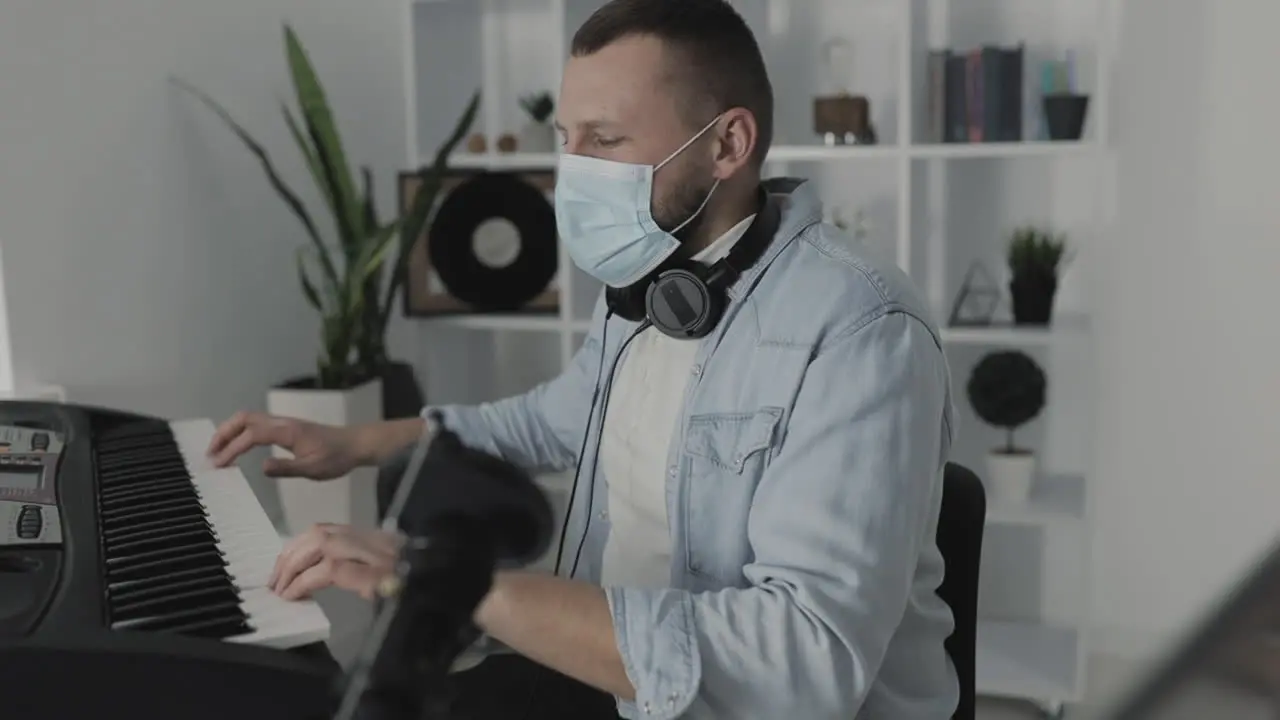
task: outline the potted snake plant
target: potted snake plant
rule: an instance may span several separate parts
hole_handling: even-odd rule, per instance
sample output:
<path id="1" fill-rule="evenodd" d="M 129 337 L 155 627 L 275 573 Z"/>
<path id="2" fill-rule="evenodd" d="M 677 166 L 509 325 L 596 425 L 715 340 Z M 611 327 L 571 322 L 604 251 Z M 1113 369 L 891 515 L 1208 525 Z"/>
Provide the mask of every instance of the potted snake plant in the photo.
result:
<path id="1" fill-rule="evenodd" d="M 330 216 L 336 237 L 325 238 L 316 219 L 278 171 L 266 149 L 217 102 L 192 84 L 173 80 L 212 110 L 259 161 L 269 184 L 305 231 L 306 244 L 298 248 L 295 271 L 303 296 L 319 317 L 315 370 L 284 381 L 267 391 L 267 408 L 270 413 L 337 425 L 356 425 L 384 418 L 415 415 L 423 405 L 422 391 L 410 365 L 390 358 L 385 340 L 395 298 L 405 280 L 409 250 L 430 216 L 450 156 L 475 119 L 480 94 L 474 95 L 432 163 L 417 170 L 422 184 L 413 205 L 399 216 L 383 221 L 375 205 L 373 172 L 363 166 L 356 181 L 323 86 L 296 31 L 284 25 L 284 49 L 298 111 L 284 105 L 282 115 Z M 296 478 L 281 478 L 278 483 L 286 523 L 291 531 L 300 532 L 316 522 L 343 522 L 369 526 L 377 522 L 373 472 L 359 469 L 351 476 L 319 484 Z"/>

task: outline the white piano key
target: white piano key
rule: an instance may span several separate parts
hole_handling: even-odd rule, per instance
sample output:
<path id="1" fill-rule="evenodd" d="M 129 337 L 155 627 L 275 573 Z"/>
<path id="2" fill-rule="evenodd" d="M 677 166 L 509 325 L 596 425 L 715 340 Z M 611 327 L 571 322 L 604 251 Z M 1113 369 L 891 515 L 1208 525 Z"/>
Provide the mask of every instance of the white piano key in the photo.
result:
<path id="1" fill-rule="evenodd" d="M 170 422 L 170 428 L 206 510 L 211 526 L 218 537 L 218 546 L 226 557 L 229 573 L 241 592 L 243 608 L 255 630 L 248 634 L 226 639 L 235 642 L 281 648 L 288 648 L 326 640 L 331 632 L 329 620 L 318 604 L 311 600 L 287 601 L 271 593 L 266 585 L 284 542 L 260 503 L 244 475 L 237 467 L 215 468 L 205 454 L 216 426 L 208 418 Z"/>
<path id="2" fill-rule="evenodd" d="M 317 604 L 312 601 L 287 601 L 262 588 L 242 592 L 244 601 L 242 606 L 250 618 L 250 623 L 257 629 L 249 634 L 228 638 L 228 641 L 281 648 L 294 647 L 327 640 L 329 636 L 329 624 L 327 618 Z"/>
<path id="3" fill-rule="evenodd" d="M 238 470 L 229 468 L 197 474 L 192 480 L 205 506 L 213 529 L 219 538 L 219 546 L 226 556 L 231 574 L 244 587 L 258 587 L 265 583 L 270 570 L 283 547 L 283 542 L 264 512 L 250 512 L 245 509 L 259 507 L 255 496 Z"/>

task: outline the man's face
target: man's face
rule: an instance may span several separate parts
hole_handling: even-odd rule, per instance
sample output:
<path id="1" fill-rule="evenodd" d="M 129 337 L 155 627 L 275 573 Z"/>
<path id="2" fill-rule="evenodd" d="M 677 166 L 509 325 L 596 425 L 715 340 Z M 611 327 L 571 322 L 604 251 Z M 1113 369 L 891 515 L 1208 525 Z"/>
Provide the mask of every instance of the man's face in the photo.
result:
<path id="1" fill-rule="evenodd" d="M 691 128 L 680 111 L 681 87 L 671 69 L 673 64 L 661 41 L 649 36 L 628 36 L 591 55 L 571 58 L 565 67 L 556 117 L 565 153 L 589 156 L 608 160 L 657 166 L 690 140 L 712 117 Z M 688 220 L 702 205 L 715 182 L 713 156 L 716 132 L 712 129 L 661 168 L 655 175 L 652 213 L 659 226 L 669 231 Z M 679 234 L 688 237 L 697 220 Z"/>

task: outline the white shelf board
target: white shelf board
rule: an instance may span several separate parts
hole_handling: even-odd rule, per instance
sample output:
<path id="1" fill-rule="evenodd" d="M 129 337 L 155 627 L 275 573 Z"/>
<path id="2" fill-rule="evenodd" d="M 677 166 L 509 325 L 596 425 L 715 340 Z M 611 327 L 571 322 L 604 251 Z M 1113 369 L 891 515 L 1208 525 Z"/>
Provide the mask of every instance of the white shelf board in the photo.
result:
<path id="1" fill-rule="evenodd" d="M 444 315 L 432 317 L 414 318 L 428 322 L 470 329 L 513 331 L 536 332 L 554 332 L 561 329 L 563 321 L 558 315 L 530 315 L 491 313 Z"/>
<path id="2" fill-rule="evenodd" d="M 835 146 L 813 145 L 779 145 L 771 148 L 768 157 L 769 162 L 797 162 L 848 161 L 882 159 L 892 159 L 902 156 L 902 146 L 890 145 L 857 145 Z"/>
<path id="3" fill-rule="evenodd" d="M 942 340 L 947 343 L 999 346 L 1034 347 L 1047 345 L 1062 333 L 1082 331 L 1084 324 L 1083 318 L 1056 324 L 1050 327 L 1025 327 L 1009 326 L 941 328 Z M 416 319 L 452 326 L 475 329 L 532 332 L 584 332 L 589 329 L 590 321 L 586 319 L 576 319 L 567 322 L 557 315 L 533 315 L 490 313 L 446 315 Z"/>
<path id="4" fill-rule="evenodd" d="M 1085 156 L 1098 152 L 1099 148 L 1095 143 L 1084 141 L 1080 142 L 1062 141 L 1025 141 L 1002 143 L 969 143 L 919 144 L 910 146 L 907 153 L 914 158 L 923 159 L 983 159 L 1081 156 Z"/>
<path id="5" fill-rule="evenodd" d="M 980 620 L 977 627 L 976 660 L 976 692 L 981 696 L 1017 699 L 1052 704 L 1079 700 L 1080 631 L 1076 629 L 1046 626 L 1033 623 Z"/>
<path id="6" fill-rule="evenodd" d="M 558 162 L 558 153 L 529 153 L 515 152 L 513 153 L 456 153 L 450 157 L 450 166 L 459 169 L 502 170 L 547 169 L 554 169 Z"/>
<path id="7" fill-rule="evenodd" d="M 781 145 L 772 147 L 768 159 L 772 162 L 839 162 L 893 159 L 905 156 L 916 159 L 988 159 L 1083 156 L 1097 151 L 1097 146 L 1089 142 L 1067 142 L 1027 141 L 1011 143 L 935 144 L 857 146 Z M 510 170 L 529 169 L 554 169 L 557 163 L 558 153 L 466 153 L 455 153 L 450 162 L 451 166 L 460 169 Z"/>
<path id="8" fill-rule="evenodd" d="M 1028 326 L 1002 325 L 955 327 L 941 327 L 941 334 L 944 342 L 958 344 L 990 345 L 1024 347 L 1036 347 L 1048 345 L 1056 339 L 1069 335 L 1086 333 L 1088 329 L 1088 320 L 1086 316 L 1068 314 L 1056 317 L 1049 326 Z"/>
<path id="9" fill-rule="evenodd" d="M 1086 484 L 1084 476 L 1047 474 L 1034 478 L 1027 503 L 1017 505 L 1004 505 L 994 502 L 987 505 L 987 524 L 1018 525 L 1044 525 L 1058 523 L 1083 521 L 1086 516 Z"/>

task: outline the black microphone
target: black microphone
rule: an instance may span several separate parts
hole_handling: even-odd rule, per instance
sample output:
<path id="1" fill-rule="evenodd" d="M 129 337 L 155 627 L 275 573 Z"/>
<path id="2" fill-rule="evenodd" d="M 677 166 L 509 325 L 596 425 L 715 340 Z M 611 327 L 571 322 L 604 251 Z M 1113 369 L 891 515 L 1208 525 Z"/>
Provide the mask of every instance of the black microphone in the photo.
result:
<path id="1" fill-rule="evenodd" d="M 455 433 L 438 424 L 428 452 L 413 478 L 404 477 L 401 482 L 413 482 L 397 519 L 400 530 L 409 537 L 429 537 L 444 523 L 466 522 L 477 525 L 473 530 L 489 538 L 496 563 L 522 565 L 536 561 L 548 550 L 554 531 L 553 513 L 548 499 L 526 471 L 502 458 L 464 445 Z"/>
<path id="2" fill-rule="evenodd" d="M 343 685 L 337 717 L 343 720 L 412 720 L 447 714 L 449 671 L 457 657 L 481 636 L 471 619 L 491 587 L 494 570 L 500 565 L 525 565 L 541 557 L 549 547 L 554 530 L 551 504 L 527 472 L 502 458 L 468 447 L 436 418 L 432 433 L 382 473 L 401 477 L 383 524 L 384 530 L 399 529 L 407 538 L 394 575 L 380 590 L 382 605 L 364 648 Z"/>

